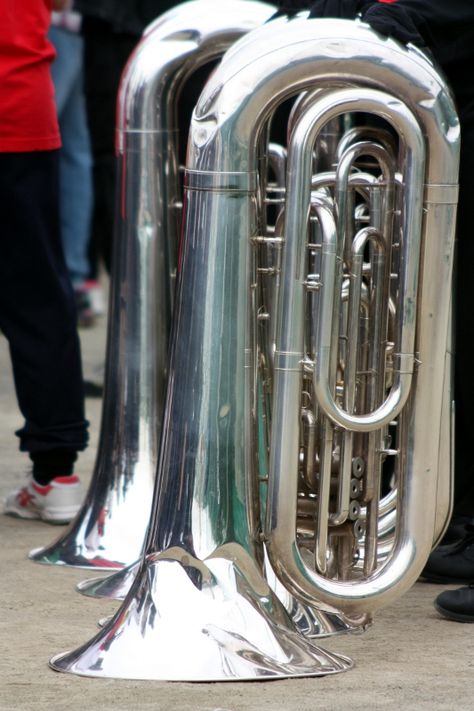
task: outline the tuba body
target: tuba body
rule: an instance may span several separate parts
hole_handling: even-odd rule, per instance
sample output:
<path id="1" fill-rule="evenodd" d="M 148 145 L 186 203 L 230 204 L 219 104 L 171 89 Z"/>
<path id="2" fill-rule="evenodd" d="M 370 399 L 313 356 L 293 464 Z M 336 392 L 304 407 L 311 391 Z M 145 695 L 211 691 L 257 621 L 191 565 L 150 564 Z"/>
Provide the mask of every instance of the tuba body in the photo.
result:
<path id="1" fill-rule="evenodd" d="M 441 471 L 448 445 L 450 292 L 457 193 L 459 126 L 449 90 L 433 65 L 419 51 L 380 37 L 361 22 L 300 19 L 275 21 L 251 33 L 231 47 L 203 90 L 193 116 L 188 147 L 184 220 L 166 400 L 150 526 L 137 576 L 119 611 L 94 638 L 76 650 L 51 659 L 52 669 L 91 676 L 210 681 L 329 674 L 351 668 L 349 659 L 325 651 L 303 636 L 268 584 L 270 569 L 298 603 L 335 613 L 355 625 L 368 625 L 374 612 L 407 590 L 417 578 L 450 512 L 450 496 Z M 264 198 L 259 175 L 262 139 L 275 108 L 289 98 L 318 90 L 295 111 L 290 129 L 283 229 L 268 236 L 261 211 Z M 395 157 L 383 142 L 349 145 L 331 176 L 313 176 L 314 146 L 325 126 L 347 113 L 376 115 L 394 137 Z M 258 338 L 259 296 L 259 251 L 262 244 L 276 246 L 273 337 Z M 394 457 L 392 492 L 381 502 L 381 463 Z M 377 165 L 375 173 L 351 170 L 361 155 Z M 270 378 L 267 420 L 263 425 L 261 384 Z M 352 189 L 368 196 L 369 210 L 356 204 Z M 360 342 L 364 356 L 353 352 Z M 394 448 L 387 437 L 394 430 Z"/>

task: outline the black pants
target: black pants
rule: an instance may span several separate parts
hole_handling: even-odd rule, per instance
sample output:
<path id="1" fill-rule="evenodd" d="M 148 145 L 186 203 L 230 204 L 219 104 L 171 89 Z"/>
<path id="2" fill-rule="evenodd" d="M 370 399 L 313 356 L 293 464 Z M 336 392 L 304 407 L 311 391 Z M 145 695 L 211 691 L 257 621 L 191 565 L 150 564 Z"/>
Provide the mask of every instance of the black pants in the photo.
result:
<path id="1" fill-rule="evenodd" d="M 74 296 L 65 265 L 62 249 L 58 213 L 58 151 L 44 151 L 28 153 L 0 153 L 0 328 L 9 343 L 18 404 L 26 423 L 18 433 L 21 450 L 31 452 L 58 450 L 80 451 L 85 448 L 87 441 L 87 423 L 84 418 L 84 402 L 80 348 L 77 332 Z"/>
<path id="2" fill-rule="evenodd" d="M 455 477 L 455 494 L 454 513 L 474 516 L 474 456 L 472 446 L 474 430 L 474 375 L 473 368 L 474 356 L 473 352 L 474 338 L 474 140 L 474 126 L 463 126 L 461 140 L 460 191 L 457 220 L 457 255 L 455 277 L 456 303 L 455 310 L 455 390 L 456 412 Z"/>
<path id="3" fill-rule="evenodd" d="M 84 40 L 84 86 L 93 161 L 93 173 L 94 203 L 89 257 L 92 268 L 91 277 L 96 278 L 100 261 L 110 273 L 114 225 L 116 174 L 115 141 L 116 109 L 117 94 L 121 75 L 126 62 L 139 40 L 138 36 L 114 31 L 111 23 L 95 18 L 85 16 L 83 22 L 82 29 Z"/>

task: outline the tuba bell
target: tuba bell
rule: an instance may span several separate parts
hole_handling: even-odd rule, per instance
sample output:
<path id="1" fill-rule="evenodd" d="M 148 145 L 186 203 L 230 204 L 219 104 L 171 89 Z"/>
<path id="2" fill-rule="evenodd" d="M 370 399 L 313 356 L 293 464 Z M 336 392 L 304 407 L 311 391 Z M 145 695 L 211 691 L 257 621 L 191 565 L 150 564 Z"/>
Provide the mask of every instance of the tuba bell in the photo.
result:
<path id="1" fill-rule="evenodd" d="M 165 408 L 151 518 L 138 574 L 120 609 L 95 637 L 78 649 L 52 658 L 52 669 L 90 676 L 209 681 L 328 674 L 349 669 L 351 661 L 317 647 L 302 635 L 268 584 L 268 568 L 297 600 L 365 626 L 376 611 L 406 591 L 417 578 L 449 515 L 450 497 L 442 469 L 449 447 L 450 375 L 449 324 L 459 148 L 459 124 L 448 88 L 431 62 L 419 51 L 382 38 L 361 22 L 299 19 L 277 20 L 246 35 L 228 51 L 206 85 L 195 108 L 188 147 L 184 223 Z M 282 233 L 268 234 L 261 210 L 265 197 L 261 185 L 262 137 L 277 106 L 302 92 L 311 94 L 295 111 L 289 133 L 287 180 Z M 334 170 L 314 176 L 314 147 L 325 126 L 346 115 L 374 115 L 391 139 L 350 141 Z M 263 312 L 258 279 L 270 269 L 258 261 L 262 246 L 275 248 L 273 307 Z M 391 491 L 381 500 L 385 462 L 391 462 Z M 260 338 L 259 327 L 275 311 L 269 338 Z M 387 536 L 384 519 L 389 514 L 393 532 Z M 361 158 L 369 159 L 363 172 L 358 166 Z"/>

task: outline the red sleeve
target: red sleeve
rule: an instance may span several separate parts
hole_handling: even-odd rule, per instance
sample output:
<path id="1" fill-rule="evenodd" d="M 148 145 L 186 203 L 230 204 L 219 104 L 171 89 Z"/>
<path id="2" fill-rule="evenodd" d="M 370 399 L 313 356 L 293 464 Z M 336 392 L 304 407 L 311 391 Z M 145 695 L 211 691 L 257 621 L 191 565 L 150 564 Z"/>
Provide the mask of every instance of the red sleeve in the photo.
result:
<path id="1" fill-rule="evenodd" d="M 52 0 L 23 0 L 16 2 L 9 0 L 0 0 L 0 104 L 0 152 L 17 152 L 43 150 L 51 150 L 60 146 L 60 138 L 54 98 L 54 89 L 50 74 L 50 65 L 55 55 L 54 49 L 47 38 L 50 21 L 51 4 Z"/>

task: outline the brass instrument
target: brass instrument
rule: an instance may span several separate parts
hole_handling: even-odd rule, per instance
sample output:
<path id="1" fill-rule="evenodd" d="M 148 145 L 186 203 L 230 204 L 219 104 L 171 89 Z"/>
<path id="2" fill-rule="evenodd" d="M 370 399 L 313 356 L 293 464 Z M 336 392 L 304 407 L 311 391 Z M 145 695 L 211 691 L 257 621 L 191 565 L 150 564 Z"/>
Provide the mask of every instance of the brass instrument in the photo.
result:
<path id="1" fill-rule="evenodd" d="M 406 591 L 418 576 L 449 515 L 450 497 L 442 468 L 449 452 L 450 300 L 459 153 L 459 125 L 449 90 L 431 62 L 420 51 L 380 37 L 361 22 L 300 19 L 275 21 L 252 32 L 233 45 L 207 83 L 194 112 L 188 146 L 184 227 L 166 402 L 151 521 L 138 574 L 120 609 L 94 638 L 75 651 L 56 656 L 50 663 L 53 669 L 89 676 L 209 681 L 329 674 L 351 668 L 350 660 L 323 650 L 304 637 L 268 585 L 266 555 L 283 588 L 304 604 L 337 613 L 356 624 L 368 624 L 373 613 Z M 268 236 L 261 210 L 265 195 L 259 180 L 261 138 L 276 107 L 291 96 L 319 90 L 295 111 L 290 129 L 283 232 Z M 350 142 L 330 175 L 313 175 L 314 145 L 327 123 L 347 114 L 369 113 L 383 122 L 393 140 Z M 269 328 L 276 342 L 258 335 L 261 310 L 258 253 L 262 244 L 277 246 L 274 320 Z M 395 461 L 393 493 L 380 505 L 380 481 L 385 461 Z M 261 393 L 266 387 L 270 404 L 268 442 L 263 435 Z M 393 537 L 379 545 L 383 516 L 390 515 Z M 369 155 L 369 169 L 360 175 L 356 161 Z M 268 477 L 260 449 L 269 449 Z"/>
<path id="2" fill-rule="evenodd" d="M 29 556 L 36 562 L 101 570 L 118 569 L 133 563 L 140 557 L 150 516 L 160 430 L 163 413 L 181 211 L 181 191 L 179 183 L 177 103 L 184 84 L 201 66 L 221 56 L 234 41 L 269 18 L 275 10 L 272 6 L 255 0 L 196 0 L 174 7 L 150 25 L 128 62 L 121 81 L 118 103 L 117 141 L 118 191 L 109 309 L 104 396 L 99 444 L 93 475 L 83 506 L 64 534 L 49 545 L 32 551 Z"/>

